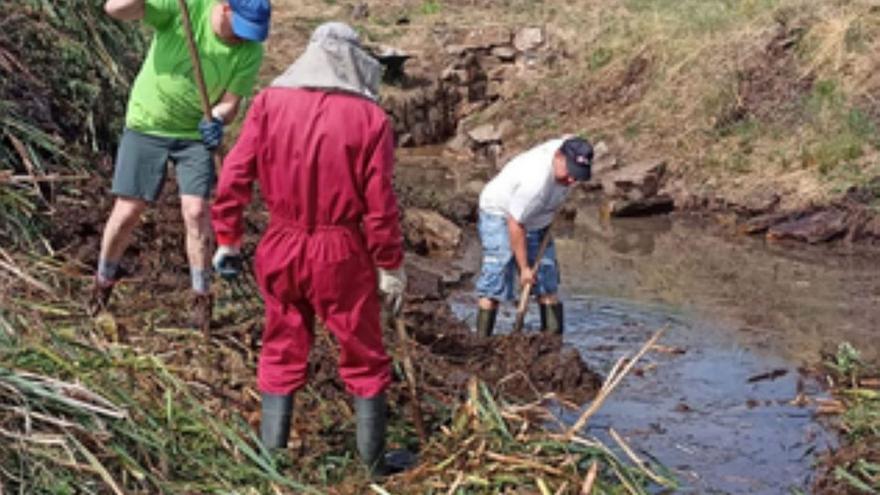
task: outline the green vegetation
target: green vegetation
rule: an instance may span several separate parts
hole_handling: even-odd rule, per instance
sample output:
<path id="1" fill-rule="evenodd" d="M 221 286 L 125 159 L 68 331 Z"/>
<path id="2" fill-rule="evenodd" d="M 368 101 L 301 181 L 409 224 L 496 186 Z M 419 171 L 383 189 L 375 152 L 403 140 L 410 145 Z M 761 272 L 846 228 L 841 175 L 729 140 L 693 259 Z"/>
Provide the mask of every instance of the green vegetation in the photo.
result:
<path id="1" fill-rule="evenodd" d="M 846 441 L 836 456 L 839 460 L 832 460 L 827 477 L 833 480 L 834 486 L 826 486 L 824 493 L 880 493 L 880 377 L 879 370 L 873 370 L 864 363 L 857 349 L 848 343 L 841 343 L 835 354 L 826 358 L 825 364 L 833 381 L 837 386 L 835 395 L 843 404 L 842 426 Z"/>
<path id="2" fill-rule="evenodd" d="M 422 4 L 420 10 L 423 15 L 432 15 L 440 13 L 442 9 L 442 5 L 439 1 L 435 0 L 425 0 Z"/>
<path id="3" fill-rule="evenodd" d="M 5 213 L 0 217 L 0 245 L 40 248 L 45 213 L 51 209 L 52 197 L 77 184 L 96 171 L 97 156 L 111 149 L 121 126 L 126 95 L 135 67 L 131 62 L 138 59 L 145 45 L 141 33 L 131 27 L 108 21 L 101 8 L 101 3 L 93 0 L 12 0 L 5 2 L 0 41 L 0 205 Z"/>

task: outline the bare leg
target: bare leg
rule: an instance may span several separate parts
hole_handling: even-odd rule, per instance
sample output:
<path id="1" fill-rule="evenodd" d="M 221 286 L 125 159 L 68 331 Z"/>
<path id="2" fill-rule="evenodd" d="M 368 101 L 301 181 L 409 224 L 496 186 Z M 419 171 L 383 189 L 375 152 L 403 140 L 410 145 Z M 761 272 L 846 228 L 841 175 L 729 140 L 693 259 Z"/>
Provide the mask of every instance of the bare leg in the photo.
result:
<path id="1" fill-rule="evenodd" d="M 119 261 L 131 240 L 133 230 L 137 225 L 146 206 L 146 202 L 137 198 L 117 197 L 110 215 L 104 229 L 94 286 L 87 304 L 87 311 L 90 315 L 94 316 L 107 307 L 114 284 L 118 278 Z"/>
<path id="2" fill-rule="evenodd" d="M 131 235 L 147 205 L 143 200 L 125 197 L 117 197 L 113 209 L 104 229 L 101 247 L 100 258 L 104 260 L 110 260 L 118 262 L 131 240 Z"/>
<path id="3" fill-rule="evenodd" d="M 206 278 L 209 273 L 210 212 L 207 200 L 199 196 L 187 195 L 181 195 L 181 211 L 186 231 L 186 247 L 187 255 L 193 277 L 194 287 L 198 292 L 207 292 L 206 287 L 196 287 L 197 283 L 196 279 L 199 273 Z"/>

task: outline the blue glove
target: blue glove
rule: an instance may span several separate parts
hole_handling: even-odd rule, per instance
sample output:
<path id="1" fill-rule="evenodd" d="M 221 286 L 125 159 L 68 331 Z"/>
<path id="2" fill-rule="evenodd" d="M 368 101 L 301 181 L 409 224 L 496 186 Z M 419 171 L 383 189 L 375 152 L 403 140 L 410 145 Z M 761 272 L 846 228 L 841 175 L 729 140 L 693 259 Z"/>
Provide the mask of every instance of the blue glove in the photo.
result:
<path id="1" fill-rule="evenodd" d="M 238 277 L 242 269 L 242 260 L 239 249 L 231 246 L 219 246 L 214 255 L 212 261 L 213 268 L 224 280 L 233 280 Z"/>
<path id="2" fill-rule="evenodd" d="M 214 117 L 209 120 L 203 118 L 199 125 L 199 131 L 201 134 L 203 142 L 208 150 L 212 151 L 218 148 L 222 142 L 224 130 L 224 125 L 221 119 Z"/>

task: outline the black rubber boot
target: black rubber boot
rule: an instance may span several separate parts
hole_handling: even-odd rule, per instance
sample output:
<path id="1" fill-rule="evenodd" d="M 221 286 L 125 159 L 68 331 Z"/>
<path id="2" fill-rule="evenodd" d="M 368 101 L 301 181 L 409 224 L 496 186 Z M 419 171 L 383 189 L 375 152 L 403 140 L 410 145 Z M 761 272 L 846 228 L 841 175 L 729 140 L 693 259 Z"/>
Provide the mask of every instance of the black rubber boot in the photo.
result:
<path id="1" fill-rule="evenodd" d="M 487 309 L 479 308 L 477 318 L 477 323 L 476 332 L 478 336 L 485 337 L 489 337 L 493 334 L 497 313 L 497 309 Z"/>
<path id="2" fill-rule="evenodd" d="M 291 420 L 293 412 L 293 394 L 279 395 L 264 393 L 262 394 L 261 429 L 260 427 L 261 440 L 266 448 L 271 449 L 282 449 L 286 448 L 290 431 Z"/>
<path id="3" fill-rule="evenodd" d="M 539 304 L 542 331 L 548 331 L 560 335 L 563 333 L 564 326 L 563 309 L 563 304 L 561 303 L 543 304 Z"/>
<path id="4" fill-rule="evenodd" d="M 387 413 L 386 396 L 384 392 L 371 398 L 354 397 L 354 401 L 356 420 L 356 443 L 362 461 L 368 469 L 372 476 L 382 476 L 386 474 L 385 459 L 385 448 L 387 421 Z"/>

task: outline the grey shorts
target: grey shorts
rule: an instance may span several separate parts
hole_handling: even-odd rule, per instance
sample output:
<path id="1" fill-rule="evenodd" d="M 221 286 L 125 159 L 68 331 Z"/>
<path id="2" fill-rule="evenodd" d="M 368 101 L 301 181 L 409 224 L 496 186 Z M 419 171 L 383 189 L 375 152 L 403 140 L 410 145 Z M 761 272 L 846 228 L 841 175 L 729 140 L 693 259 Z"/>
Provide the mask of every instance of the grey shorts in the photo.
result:
<path id="1" fill-rule="evenodd" d="M 212 155 L 201 141 L 177 139 L 145 134 L 126 128 L 122 134 L 116 160 L 112 184 L 112 193 L 116 195 L 142 199 L 148 202 L 154 202 L 159 196 L 164 182 L 169 160 L 174 166 L 180 194 L 209 198 L 216 179 L 216 174 Z"/>

